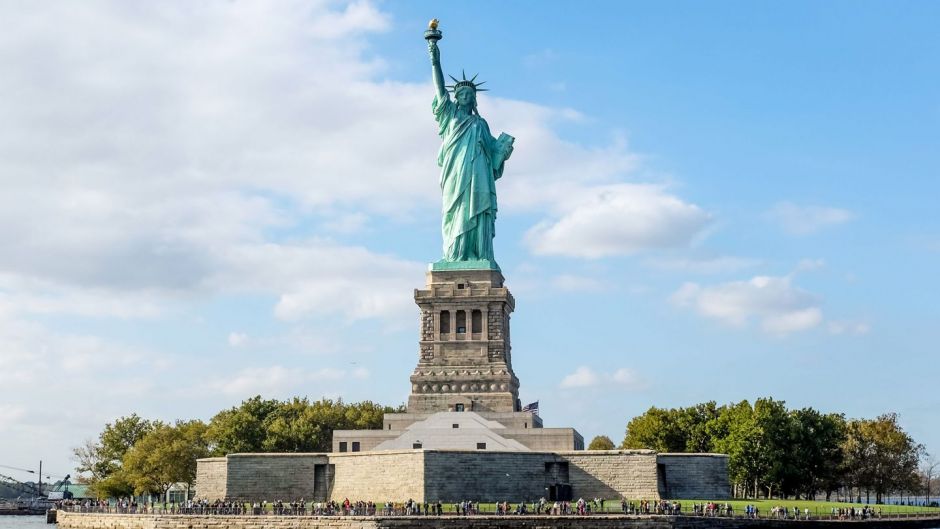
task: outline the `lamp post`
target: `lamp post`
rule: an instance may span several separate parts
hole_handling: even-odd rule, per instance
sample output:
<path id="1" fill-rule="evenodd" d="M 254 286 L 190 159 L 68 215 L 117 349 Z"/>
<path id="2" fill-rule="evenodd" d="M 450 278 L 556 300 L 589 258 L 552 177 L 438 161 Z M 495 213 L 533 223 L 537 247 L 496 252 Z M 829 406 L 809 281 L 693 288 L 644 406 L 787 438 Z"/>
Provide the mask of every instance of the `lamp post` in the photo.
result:
<path id="1" fill-rule="evenodd" d="M 42 462 L 40 459 L 39 464 L 39 468 L 38 472 L 33 470 L 28 470 L 22 469 L 29 473 L 37 474 L 38 478 L 38 485 L 37 489 L 40 497 L 42 497 Z"/>

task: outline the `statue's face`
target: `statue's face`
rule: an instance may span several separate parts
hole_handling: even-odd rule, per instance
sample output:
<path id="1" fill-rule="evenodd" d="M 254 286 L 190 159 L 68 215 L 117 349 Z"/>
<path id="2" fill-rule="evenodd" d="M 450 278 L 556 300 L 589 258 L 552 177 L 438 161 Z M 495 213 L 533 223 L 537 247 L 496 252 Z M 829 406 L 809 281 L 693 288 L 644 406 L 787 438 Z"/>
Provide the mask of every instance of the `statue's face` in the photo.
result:
<path id="1" fill-rule="evenodd" d="M 457 90 L 455 94 L 455 98 L 459 106 L 470 108 L 474 107 L 476 105 L 475 96 L 475 91 L 470 88 L 462 88 Z"/>

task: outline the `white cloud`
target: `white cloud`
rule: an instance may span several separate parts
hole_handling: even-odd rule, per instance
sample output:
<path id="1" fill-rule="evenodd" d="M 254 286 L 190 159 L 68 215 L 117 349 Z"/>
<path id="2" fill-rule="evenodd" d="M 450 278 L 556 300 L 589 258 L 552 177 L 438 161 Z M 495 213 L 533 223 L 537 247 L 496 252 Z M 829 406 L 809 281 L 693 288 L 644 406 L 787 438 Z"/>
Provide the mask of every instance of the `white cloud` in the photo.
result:
<path id="1" fill-rule="evenodd" d="M 824 268 L 826 264 L 824 259 L 802 259 L 797 265 L 796 272 L 802 272 L 818 270 Z"/>
<path id="2" fill-rule="evenodd" d="M 306 388 L 318 388 L 327 383 L 341 382 L 350 378 L 361 380 L 369 379 L 370 373 L 366 368 L 356 368 L 351 371 L 330 367 L 311 370 L 298 367 L 285 367 L 281 365 L 261 366 L 243 369 L 235 373 L 211 379 L 206 385 L 210 390 L 241 398 L 257 395 L 272 396 L 286 398 L 299 392 L 303 393 Z"/>
<path id="3" fill-rule="evenodd" d="M 767 218 L 776 223 L 786 232 L 792 235 L 808 235 L 817 232 L 825 227 L 837 225 L 848 222 L 854 218 L 854 214 L 848 210 L 834 207 L 814 206 L 803 206 L 788 202 L 780 202 L 767 212 Z"/>
<path id="4" fill-rule="evenodd" d="M 308 225 L 343 234 L 359 232 L 374 216 L 405 218 L 414 209 L 436 210 L 439 201 L 434 156 L 439 143 L 428 107 L 430 91 L 426 83 L 408 84 L 377 80 L 383 68 L 358 35 L 387 29 L 390 20 L 367 1 L 341 6 L 296 1 L 273 4 L 215 3 L 152 4 L 126 9 L 79 4 L 35 4 L 3 14 L 10 27 L 0 38 L 0 88 L 9 96 L 0 101 L 8 134 L 0 134 L 0 225 L 0 270 L 23 311 L 148 318 L 164 314 L 167 299 L 250 290 L 277 297 L 276 315 L 286 319 L 333 312 L 351 319 L 384 317 L 411 306 L 396 280 L 411 284 L 423 265 L 311 236 Z M 555 123 L 584 121 L 580 112 L 491 97 L 481 97 L 481 108 L 495 131 L 504 129 L 522 139 L 500 188 L 501 205 L 516 211 L 561 216 L 547 224 L 538 250 L 549 254 L 602 219 L 584 219 L 582 210 L 565 210 L 568 198 L 577 195 L 585 208 L 594 200 L 641 201 L 652 196 L 660 204 L 625 219 L 646 224 L 595 234 L 579 252 L 593 256 L 630 252 L 635 247 L 670 245 L 685 237 L 681 210 L 696 210 L 653 186 L 611 184 L 636 167 L 636 159 L 619 136 L 603 147 L 587 147 L 562 140 L 554 130 Z M 293 237 L 271 240 L 270 231 L 291 233 Z M 40 296 L 34 285 L 43 284 L 53 294 Z M 624 220 L 616 211 L 606 211 L 612 222 Z"/>
<path id="5" fill-rule="evenodd" d="M 27 411 L 25 407 L 6 403 L 0 403 L 0 431 L 6 430 L 12 426 L 14 427 L 27 415 Z"/>
<path id="6" fill-rule="evenodd" d="M 827 326 L 829 333 L 835 335 L 842 335 L 846 334 L 855 335 L 864 335 L 869 333 L 871 329 L 869 323 L 841 320 L 839 321 L 830 321 Z"/>
<path id="7" fill-rule="evenodd" d="M 637 390 L 647 388 L 647 382 L 637 373 L 634 370 L 626 368 L 620 368 L 615 371 L 611 377 L 612 382 L 624 388 Z"/>
<path id="8" fill-rule="evenodd" d="M 324 223 L 323 226 L 327 231 L 346 234 L 359 232 L 365 228 L 370 218 L 365 214 L 361 212 L 353 212 L 341 214 Z"/>
<path id="9" fill-rule="evenodd" d="M 280 394 L 284 392 L 290 392 L 296 388 L 300 387 L 305 378 L 301 370 L 284 368 L 281 364 L 268 367 L 256 367 L 244 369 L 236 373 L 213 379 L 207 385 L 214 390 L 229 395 L 239 396 Z"/>
<path id="10" fill-rule="evenodd" d="M 762 262 L 756 259 L 728 256 L 718 256 L 720 257 L 695 258 L 652 259 L 645 261 L 646 265 L 657 269 L 707 275 L 712 274 L 730 273 L 757 266 Z"/>
<path id="11" fill-rule="evenodd" d="M 236 332 L 231 332 L 228 337 L 227 342 L 232 347 L 240 347 L 245 345 L 248 343 L 249 339 L 248 335 L 244 333 Z"/>
<path id="12" fill-rule="evenodd" d="M 336 3 L 292 0 L 274 3 L 216 1 L 137 4 L 105 3 L 30 3 L 0 8 L 6 29 L 0 33 L 0 114 L 5 118 L 0 133 L 0 373 L 0 386 L 11 391 L 36 387 L 39 374 L 70 369 L 68 380 L 48 389 L 48 400 L 82 402 L 79 412 L 46 420 L 42 436 L 21 426 L 42 416 L 33 409 L 18 421 L 19 440 L 9 440 L 23 455 L 33 439 L 76 439 L 126 410 L 128 400 L 139 410 L 166 410 L 181 381 L 158 376 L 165 371 L 201 373 L 203 360 L 145 348 L 105 336 L 125 334 L 101 321 L 91 322 L 102 334 L 59 331 L 55 315 L 75 315 L 85 318 L 151 318 L 152 329 L 193 332 L 176 326 L 175 317 L 198 326 L 213 318 L 206 305 L 244 295 L 270 302 L 272 314 L 288 322 L 335 315 L 348 320 L 375 318 L 413 322 L 415 313 L 409 285 L 421 284 L 424 264 L 327 238 L 324 233 L 354 234 L 388 220 L 405 222 L 418 211 L 434 218 L 440 201 L 434 156 L 439 144 L 429 106 L 431 91 L 427 82 L 405 83 L 384 80 L 385 64 L 368 46 L 368 34 L 387 29 L 392 21 L 369 2 Z M 616 186 L 638 163 L 620 136 L 597 148 L 565 141 L 554 131 L 559 124 L 582 124 L 590 120 L 578 111 L 481 96 L 481 109 L 495 131 L 505 130 L 520 139 L 505 178 L 499 181 L 501 207 L 525 214 L 551 214 L 557 237 L 576 235 L 581 226 L 565 228 L 568 198 L 645 193 L 668 204 L 670 195 L 657 186 Z M 214 368 L 210 388 L 223 395 L 302 388 L 320 381 L 341 382 L 369 378 L 368 369 L 316 371 L 267 366 L 233 373 Z M 304 352 L 335 352 L 338 341 L 291 331 L 282 340 L 234 331 L 218 348 L 233 357 L 285 345 Z M 650 246 L 656 237 L 632 235 L 638 245 Z M 3 414 L 24 403 L 10 399 Z M 604 254 L 611 244 L 592 242 Z M 209 365 L 219 364 L 206 350 Z M 69 432 L 67 420 L 80 426 Z"/>
<path id="13" fill-rule="evenodd" d="M 543 222 L 532 228 L 526 235 L 527 242 L 535 253 L 590 258 L 632 254 L 643 250 L 686 247 L 701 233 L 712 217 L 696 205 L 687 203 L 668 193 L 660 186 L 640 184 L 614 184 L 612 185 L 588 187 L 569 194 L 558 206 L 563 210 L 557 219 Z"/>
<path id="14" fill-rule="evenodd" d="M 791 284 L 791 277 L 756 276 L 746 281 L 737 281 L 708 286 L 702 286 L 696 283 L 686 283 L 673 294 L 672 301 L 680 306 L 690 308 L 702 315 L 735 326 L 743 326 L 753 320 L 759 320 L 761 328 L 768 333 L 782 335 L 814 328 L 824 319 L 820 306 L 821 300 L 815 295 Z"/>
<path id="15" fill-rule="evenodd" d="M 565 376 L 561 382 L 560 387 L 567 389 L 587 387 L 595 385 L 599 382 L 600 378 L 593 370 L 585 366 L 580 366 L 572 373 Z"/>
<path id="16" fill-rule="evenodd" d="M 603 290 L 603 284 L 595 278 L 585 276 L 570 274 L 562 274 L 551 278 L 552 287 L 563 291 L 578 292 L 595 292 Z"/>
<path id="17" fill-rule="evenodd" d="M 603 386 L 612 387 L 617 387 L 630 390 L 639 390 L 647 387 L 647 383 L 633 370 L 626 368 L 621 368 L 617 369 L 612 373 L 598 373 L 592 369 L 586 366 L 579 366 L 575 371 L 565 376 L 560 383 L 561 389 L 574 389 Z"/>
<path id="18" fill-rule="evenodd" d="M 23 277 L 10 274 L 0 274 L 0 313 L 11 313 L 39 315 L 69 314 L 92 318 L 109 318 L 124 319 L 155 318 L 163 314 L 164 308 L 161 303 L 153 299 L 149 292 L 123 292 L 117 296 L 107 289 L 101 288 L 88 288 Z"/>
<path id="19" fill-rule="evenodd" d="M 768 333 L 782 335 L 809 329 L 817 326 L 823 319 L 823 315 L 821 309 L 817 307 L 810 307 L 799 310 L 793 310 L 776 314 L 769 314 L 765 316 L 761 322 L 761 328 Z"/>
<path id="20" fill-rule="evenodd" d="M 224 264 L 217 277 L 212 278 L 213 287 L 223 291 L 240 291 L 281 292 L 274 311 L 278 317 L 287 320 L 295 320 L 307 315 L 340 314 L 351 320 L 379 317 L 412 319 L 414 314 L 412 294 L 401 285 L 420 284 L 424 265 L 370 252 L 366 248 L 343 246 L 324 240 L 311 240 L 296 244 L 254 244 L 229 247 L 221 260 Z"/>

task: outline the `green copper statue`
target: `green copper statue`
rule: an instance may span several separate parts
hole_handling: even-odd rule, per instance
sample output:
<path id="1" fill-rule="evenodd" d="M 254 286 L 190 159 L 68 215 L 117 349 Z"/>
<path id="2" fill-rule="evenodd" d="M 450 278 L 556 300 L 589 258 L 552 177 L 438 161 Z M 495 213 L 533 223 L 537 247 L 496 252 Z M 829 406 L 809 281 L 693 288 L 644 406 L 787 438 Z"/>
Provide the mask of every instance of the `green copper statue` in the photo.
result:
<path id="1" fill-rule="evenodd" d="M 442 217 L 443 259 L 433 265 L 433 269 L 498 269 L 494 258 L 493 245 L 497 207 L 495 180 L 500 178 L 503 172 L 504 163 L 512 154 L 514 138 L 504 133 L 497 139 L 492 136 L 487 123 L 480 115 L 477 109 L 476 95 L 483 83 L 475 83 L 476 76 L 469 80 L 463 74 L 461 81 L 451 77 L 455 83 L 452 87 L 445 86 L 437 41 L 442 37 L 435 18 L 425 34 L 428 44 L 436 93 L 432 107 L 442 141 L 437 163 L 441 168 L 440 182 L 443 200 Z M 455 102 L 450 99 L 448 88 L 453 91 Z"/>

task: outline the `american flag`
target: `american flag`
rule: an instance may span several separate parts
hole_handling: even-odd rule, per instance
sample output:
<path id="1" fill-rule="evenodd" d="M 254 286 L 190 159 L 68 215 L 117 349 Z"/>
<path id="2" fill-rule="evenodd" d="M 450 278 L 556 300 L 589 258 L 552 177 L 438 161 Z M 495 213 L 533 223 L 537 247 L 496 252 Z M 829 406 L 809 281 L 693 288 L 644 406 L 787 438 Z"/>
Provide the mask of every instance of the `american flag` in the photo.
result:
<path id="1" fill-rule="evenodd" d="M 539 405 L 538 401 L 536 401 L 529 404 L 528 404 L 522 408 L 522 412 L 532 412 L 533 414 L 538 415 L 539 409 Z"/>

